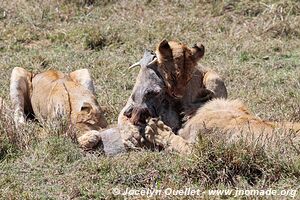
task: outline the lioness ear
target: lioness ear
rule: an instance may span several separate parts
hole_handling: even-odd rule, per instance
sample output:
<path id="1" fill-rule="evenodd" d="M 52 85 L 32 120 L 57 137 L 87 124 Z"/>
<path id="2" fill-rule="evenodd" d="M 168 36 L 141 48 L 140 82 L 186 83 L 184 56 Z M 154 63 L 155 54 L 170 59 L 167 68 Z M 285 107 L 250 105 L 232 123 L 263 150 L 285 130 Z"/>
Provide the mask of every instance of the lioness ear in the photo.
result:
<path id="1" fill-rule="evenodd" d="M 195 44 L 191 49 L 192 53 L 192 56 L 196 62 L 202 58 L 205 52 L 205 47 L 200 43 Z"/>
<path id="2" fill-rule="evenodd" d="M 81 112 L 83 112 L 89 114 L 92 110 L 92 108 L 91 104 L 90 104 L 86 102 L 85 101 L 81 107 Z"/>
<path id="3" fill-rule="evenodd" d="M 172 51 L 168 42 L 165 38 L 164 40 L 162 40 L 158 46 L 158 51 L 161 55 L 167 57 L 165 56 L 170 56 L 172 55 Z"/>
<path id="4" fill-rule="evenodd" d="M 83 86 L 90 91 L 95 95 L 95 91 L 93 82 L 90 74 L 88 69 L 79 69 L 81 70 L 77 70 L 70 73 L 70 77 L 73 81 L 78 83 Z"/>

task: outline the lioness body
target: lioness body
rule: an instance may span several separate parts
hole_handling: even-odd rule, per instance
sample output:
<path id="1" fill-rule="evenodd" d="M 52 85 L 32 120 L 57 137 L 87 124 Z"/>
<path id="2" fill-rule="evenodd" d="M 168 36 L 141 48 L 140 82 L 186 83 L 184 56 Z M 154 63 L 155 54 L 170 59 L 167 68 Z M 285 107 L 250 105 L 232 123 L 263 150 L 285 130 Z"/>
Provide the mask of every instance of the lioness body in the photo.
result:
<path id="1" fill-rule="evenodd" d="M 186 84 L 186 90 L 183 94 L 181 101 L 183 107 L 183 111 L 186 115 L 190 115 L 194 113 L 201 105 L 210 100 L 216 98 L 227 98 L 227 90 L 223 81 L 221 77 L 214 71 L 210 69 L 202 69 L 198 66 L 196 66 L 196 69 L 192 76 L 191 80 Z"/>
<path id="2" fill-rule="evenodd" d="M 149 126 L 146 129 L 146 135 L 156 143 L 167 149 L 172 149 L 183 153 L 187 153 L 191 152 L 191 144 L 195 143 L 199 135 L 208 133 L 209 131 L 217 128 L 221 132 L 225 134 L 233 141 L 243 136 L 249 141 L 253 141 L 261 137 L 265 139 L 273 134 L 274 131 L 279 128 L 286 132 L 291 131 L 300 132 L 300 123 L 283 122 L 279 123 L 266 121 L 258 118 L 251 114 L 243 103 L 238 100 L 226 100 L 227 94 L 224 82 L 216 73 L 210 70 L 206 71 L 198 69 L 196 63 L 202 56 L 204 49 L 199 44 L 190 49 L 185 46 L 175 42 L 168 42 L 164 40 L 160 44 L 157 49 L 158 61 L 159 68 L 162 72 L 164 80 L 170 95 L 176 100 L 180 99 L 183 105 L 184 111 L 189 116 L 186 122 L 178 132 L 178 135 L 174 134 L 171 130 L 159 124 L 161 122 L 153 120 L 149 122 Z M 297 140 L 300 137 L 298 133 Z"/>
<path id="3" fill-rule="evenodd" d="M 48 120 L 57 118 L 60 119 L 64 117 L 70 121 L 79 131 L 78 139 L 82 144 L 84 146 L 92 146 L 100 140 L 100 136 L 96 134 L 98 130 L 107 126 L 107 123 L 103 115 L 103 112 L 95 98 L 94 93 L 93 84 L 87 69 L 78 70 L 66 75 L 59 71 L 51 70 L 34 75 L 22 68 L 17 67 L 13 69 L 11 77 L 10 92 L 11 101 L 15 111 L 15 120 L 16 124 L 25 123 L 26 117 L 31 114 L 39 120 Z M 92 131 L 88 135 L 86 131 Z M 94 144 L 88 144 L 89 141 Z M 80 139 L 81 135 L 84 137 Z"/>
<path id="4" fill-rule="evenodd" d="M 186 123 L 184 127 L 180 130 L 178 135 L 174 134 L 170 129 L 160 127 L 156 124 L 160 122 L 150 121 L 148 125 L 154 127 L 146 130 L 146 135 L 157 144 L 163 146 L 163 148 L 176 151 L 185 154 L 192 152 L 192 146 L 197 140 L 200 135 L 207 134 L 216 129 L 225 135 L 229 142 L 235 142 L 240 139 L 242 139 L 247 142 L 254 142 L 252 141 L 261 142 L 264 146 L 267 142 L 271 143 L 277 136 L 273 135 L 275 131 L 279 129 L 281 133 L 288 135 L 291 133 L 295 133 L 297 135 L 290 135 L 293 142 L 300 140 L 300 123 L 284 122 L 272 122 L 263 120 L 252 115 L 241 101 L 237 100 L 215 99 L 202 106 L 190 120 Z"/>
<path id="5" fill-rule="evenodd" d="M 227 91 L 223 80 L 216 72 L 210 69 L 204 69 L 196 64 L 204 56 L 204 46 L 200 44 L 197 44 L 190 48 L 183 44 L 176 42 L 163 40 L 158 46 L 156 52 L 158 59 L 158 67 L 166 84 L 169 95 L 181 100 L 183 111 L 188 115 L 193 114 L 197 109 L 201 105 L 207 101 L 214 98 L 227 98 Z"/>
<path id="6" fill-rule="evenodd" d="M 231 134 L 232 137 L 239 136 L 242 134 L 248 135 L 248 137 L 254 137 L 251 139 L 256 139 L 262 136 L 269 136 L 273 133 L 276 128 L 298 131 L 300 130 L 300 123 L 280 122 L 272 122 L 264 120 L 254 116 L 242 102 L 238 100 L 215 99 L 209 102 L 202 107 L 198 109 L 194 117 L 191 118 L 179 132 L 180 136 L 192 143 L 196 141 L 199 134 L 207 132 L 207 130 L 218 129 L 225 133 Z"/>
<path id="7" fill-rule="evenodd" d="M 33 109 L 34 114 L 39 118 L 47 119 L 59 117 L 64 116 L 70 117 L 72 123 L 77 125 L 80 130 L 98 130 L 107 126 L 107 124 L 104 118 L 103 113 L 95 97 L 92 92 L 80 84 L 74 81 L 69 77 L 58 71 L 51 70 L 36 75 L 32 80 L 32 91 L 31 102 Z M 86 114 L 86 124 L 80 124 L 84 122 L 81 115 Z M 47 105 L 45 105 L 45 100 L 47 101 Z"/>

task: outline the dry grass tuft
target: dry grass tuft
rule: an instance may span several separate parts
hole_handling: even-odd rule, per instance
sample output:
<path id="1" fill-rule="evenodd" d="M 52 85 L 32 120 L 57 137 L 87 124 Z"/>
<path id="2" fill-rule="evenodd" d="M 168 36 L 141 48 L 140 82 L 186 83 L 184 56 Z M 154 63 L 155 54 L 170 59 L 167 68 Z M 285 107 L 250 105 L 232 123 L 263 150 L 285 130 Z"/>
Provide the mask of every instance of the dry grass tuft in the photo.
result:
<path id="1" fill-rule="evenodd" d="M 292 133 L 288 133 L 284 136 L 282 136 L 282 131 L 273 132 L 274 135 L 266 139 L 259 138 L 253 142 L 246 142 L 248 135 L 237 142 L 232 143 L 228 143 L 229 138 L 224 136 L 222 132 L 216 130 L 207 135 L 199 137 L 199 142 L 196 147 L 194 167 L 193 166 L 185 172 L 190 179 L 201 181 L 201 182 L 205 187 L 209 187 L 220 184 L 236 187 L 239 185 L 241 180 L 245 180 L 251 186 L 256 186 L 262 183 L 266 185 L 271 185 L 277 182 L 284 177 L 298 177 L 300 174 L 298 163 L 300 145 L 292 143 Z M 282 157 L 283 151 L 286 156 L 290 156 L 289 159 Z"/>

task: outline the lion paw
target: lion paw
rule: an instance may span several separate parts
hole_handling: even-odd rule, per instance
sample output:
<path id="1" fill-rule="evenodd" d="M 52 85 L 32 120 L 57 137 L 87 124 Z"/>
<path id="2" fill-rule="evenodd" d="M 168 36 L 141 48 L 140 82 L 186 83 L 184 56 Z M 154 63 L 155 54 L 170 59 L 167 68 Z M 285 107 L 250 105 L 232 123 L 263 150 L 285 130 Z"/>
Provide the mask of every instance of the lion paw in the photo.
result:
<path id="1" fill-rule="evenodd" d="M 145 131 L 145 135 L 148 140 L 153 143 L 160 146 L 164 147 L 168 145 L 170 138 L 174 133 L 172 132 L 171 128 L 166 125 L 160 120 L 156 118 L 152 118 L 147 121 L 147 125 Z"/>
<path id="2" fill-rule="evenodd" d="M 83 149 L 88 150 L 93 148 L 98 144 L 101 139 L 100 135 L 99 137 L 99 132 L 94 130 L 93 131 L 89 131 L 85 133 L 85 134 L 81 136 L 77 139 L 79 143 L 79 144 Z"/>
<path id="3" fill-rule="evenodd" d="M 140 146 L 141 148 L 142 138 L 142 137 L 138 129 L 138 128 L 133 125 L 132 125 L 126 124 L 128 125 L 123 125 L 119 127 L 119 128 L 123 142 L 126 148 L 129 149 L 138 149 Z"/>

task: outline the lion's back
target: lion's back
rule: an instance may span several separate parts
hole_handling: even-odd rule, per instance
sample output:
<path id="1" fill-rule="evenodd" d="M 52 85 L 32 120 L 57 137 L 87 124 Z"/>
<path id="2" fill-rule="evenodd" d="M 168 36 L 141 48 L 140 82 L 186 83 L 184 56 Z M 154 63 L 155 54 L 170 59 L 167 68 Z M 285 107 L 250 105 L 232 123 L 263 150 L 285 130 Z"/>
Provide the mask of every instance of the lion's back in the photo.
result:
<path id="1" fill-rule="evenodd" d="M 41 118 L 47 119 L 48 118 L 52 118 L 64 115 L 70 112 L 70 107 L 69 103 L 68 94 L 64 85 L 65 78 L 64 74 L 58 71 L 51 70 L 36 75 L 32 81 L 32 94 L 31 101 L 34 113 L 36 117 Z"/>
<path id="2" fill-rule="evenodd" d="M 217 128 L 225 134 L 229 132 L 234 133 L 246 133 L 251 132 L 251 134 L 260 134 L 262 131 L 267 132 L 272 132 L 274 128 L 273 124 L 260 119 L 252 115 L 244 104 L 239 100 L 229 100 L 219 98 L 221 99 L 215 99 L 208 102 L 200 108 L 199 108 L 197 112 L 187 123 L 181 131 L 180 129 L 180 135 L 184 138 L 193 141 L 197 138 L 197 135 L 208 130 Z"/>

